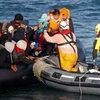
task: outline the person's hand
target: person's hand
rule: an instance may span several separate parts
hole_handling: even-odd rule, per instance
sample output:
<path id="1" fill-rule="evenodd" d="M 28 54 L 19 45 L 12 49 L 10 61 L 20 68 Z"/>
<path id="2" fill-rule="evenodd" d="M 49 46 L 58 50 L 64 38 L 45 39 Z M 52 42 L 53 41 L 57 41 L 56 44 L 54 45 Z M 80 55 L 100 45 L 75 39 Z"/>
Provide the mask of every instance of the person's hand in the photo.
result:
<path id="1" fill-rule="evenodd" d="M 16 65 L 11 65 L 11 69 L 15 72 L 18 70 Z"/>
<path id="2" fill-rule="evenodd" d="M 35 58 L 32 56 L 28 56 L 28 59 L 33 60 Z"/>

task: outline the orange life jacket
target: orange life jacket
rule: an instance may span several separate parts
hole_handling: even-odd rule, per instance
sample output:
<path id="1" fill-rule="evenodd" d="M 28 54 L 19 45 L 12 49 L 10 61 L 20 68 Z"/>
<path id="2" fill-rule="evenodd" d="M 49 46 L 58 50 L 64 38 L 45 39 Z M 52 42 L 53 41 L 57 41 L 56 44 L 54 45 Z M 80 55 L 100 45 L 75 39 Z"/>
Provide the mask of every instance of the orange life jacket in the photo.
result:
<path id="1" fill-rule="evenodd" d="M 59 28 L 60 20 L 61 22 L 60 18 L 57 20 L 56 21 L 53 17 L 53 14 L 50 14 L 50 19 L 48 28 L 48 32 L 52 33 L 57 33 Z M 55 31 L 56 31 L 57 32 L 55 32 Z"/>

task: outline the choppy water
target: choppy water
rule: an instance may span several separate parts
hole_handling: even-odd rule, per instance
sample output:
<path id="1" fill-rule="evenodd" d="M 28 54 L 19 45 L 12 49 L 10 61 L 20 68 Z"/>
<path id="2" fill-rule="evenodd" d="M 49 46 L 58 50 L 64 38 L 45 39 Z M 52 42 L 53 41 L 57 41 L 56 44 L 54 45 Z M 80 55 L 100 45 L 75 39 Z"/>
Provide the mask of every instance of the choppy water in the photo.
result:
<path id="1" fill-rule="evenodd" d="M 92 44 L 94 40 L 95 36 L 95 30 L 94 32 L 95 26 L 96 24 L 100 22 L 100 1 L 98 0 L 52 0 L 54 1 L 50 0 L 0 0 L 0 20 L 1 22 L 5 20 L 5 21 L 9 22 L 9 21 L 14 19 L 14 15 L 17 13 L 21 13 L 24 17 L 24 18 L 29 20 L 30 24 L 31 27 L 37 24 L 39 17 L 43 14 L 41 13 L 46 13 L 50 10 L 54 9 L 55 8 L 67 7 L 71 12 L 71 16 L 73 20 L 74 28 L 76 36 L 82 41 L 85 47 L 87 60 L 91 60 L 92 56 L 91 57 L 92 48 Z M 37 86 L 33 86 L 18 88 L 16 88 L 9 90 L 0 91 L 0 100 L 100 100 L 100 97 L 88 95 L 83 95 L 82 98 L 77 94 L 62 92 L 63 91 L 58 91 L 42 86 L 44 87 L 39 86 L 35 85 Z"/>

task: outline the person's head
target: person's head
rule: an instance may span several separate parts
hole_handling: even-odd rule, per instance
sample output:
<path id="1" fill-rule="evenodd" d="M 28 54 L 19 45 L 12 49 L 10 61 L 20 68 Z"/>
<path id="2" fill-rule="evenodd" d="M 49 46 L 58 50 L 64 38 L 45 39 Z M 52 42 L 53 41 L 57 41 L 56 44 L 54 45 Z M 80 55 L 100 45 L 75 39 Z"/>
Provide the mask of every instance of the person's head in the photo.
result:
<path id="1" fill-rule="evenodd" d="M 8 34 L 3 34 L 0 38 L 0 43 L 4 45 L 5 43 L 9 41 L 9 37 Z"/>
<path id="2" fill-rule="evenodd" d="M 60 22 L 59 31 L 61 31 L 69 29 L 69 26 L 67 22 L 66 21 L 62 21 Z"/>
<path id="3" fill-rule="evenodd" d="M 14 21 L 17 23 L 21 23 L 19 22 L 23 21 L 23 17 L 22 14 L 18 13 L 15 15 Z"/>
<path id="4" fill-rule="evenodd" d="M 60 13 L 60 11 L 58 9 L 54 9 L 52 15 L 53 13 L 53 16 L 55 20 L 59 19 Z"/>
<path id="5" fill-rule="evenodd" d="M 12 53 L 14 49 L 15 45 L 14 43 L 10 42 L 6 42 L 5 45 L 5 49 L 10 53 Z"/>
<path id="6" fill-rule="evenodd" d="M 25 40 L 19 40 L 16 44 L 17 47 L 23 50 L 26 50 L 27 46 L 27 44 Z"/>
<path id="7" fill-rule="evenodd" d="M 36 43 L 34 42 L 33 41 L 30 45 L 30 48 L 33 49 L 34 49 L 34 47 Z"/>
<path id="8" fill-rule="evenodd" d="M 95 28 L 95 31 L 97 35 L 100 33 L 100 23 L 98 23 Z"/>

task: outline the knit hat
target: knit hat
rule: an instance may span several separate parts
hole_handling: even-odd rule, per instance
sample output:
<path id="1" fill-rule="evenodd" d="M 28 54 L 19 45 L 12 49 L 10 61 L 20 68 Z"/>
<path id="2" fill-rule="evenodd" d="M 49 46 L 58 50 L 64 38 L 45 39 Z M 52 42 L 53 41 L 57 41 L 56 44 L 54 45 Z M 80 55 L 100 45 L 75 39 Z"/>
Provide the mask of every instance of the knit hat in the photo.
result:
<path id="1" fill-rule="evenodd" d="M 16 44 L 17 47 L 23 50 L 26 50 L 27 46 L 27 45 L 26 41 L 22 40 L 19 40 Z"/>
<path id="2" fill-rule="evenodd" d="M 14 21 L 17 20 L 21 20 L 22 22 L 23 18 L 22 14 L 19 13 L 15 15 Z"/>
<path id="3" fill-rule="evenodd" d="M 5 45 L 5 49 L 9 52 L 11 53 L 14 49 L 15 45 L 14 43 L 10 42 L 6 42 Z"/>
<path id="4" fill-rule="evenodd" d="M 28 26 L 29 25 L 29 21 L 28 20 L 24 20 L 20 23 Z"/>

